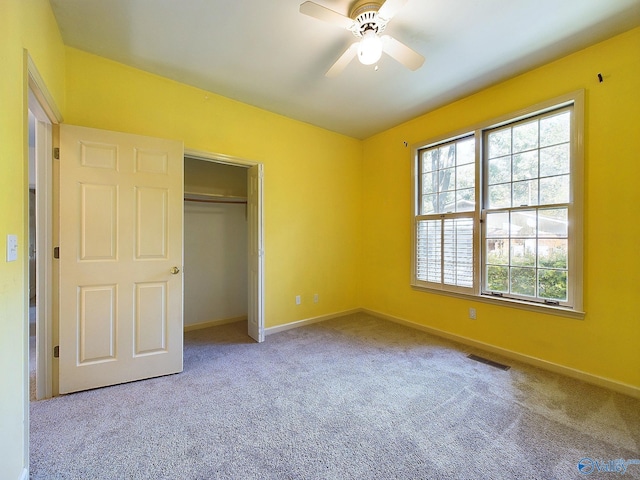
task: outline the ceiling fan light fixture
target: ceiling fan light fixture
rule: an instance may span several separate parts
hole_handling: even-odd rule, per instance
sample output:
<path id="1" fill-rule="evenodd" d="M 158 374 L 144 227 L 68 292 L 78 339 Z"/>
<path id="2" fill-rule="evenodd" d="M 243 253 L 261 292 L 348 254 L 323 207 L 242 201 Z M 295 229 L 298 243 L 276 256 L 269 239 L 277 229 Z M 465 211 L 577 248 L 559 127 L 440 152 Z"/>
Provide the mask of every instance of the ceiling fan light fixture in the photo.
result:
<path id="1" fill-rule="evenodd" d="M 377 62 L 381 58 L 382 50 L 382 42 L 380 38 L 373 29 L 370 29 L 365 31 L 358 45 L 358 58 L 361 63 L 365 65 L 371 65 Z"/>
<path id="2" fill-rule="evenodd" d="M 357 56 L 360 63 L 366 65 L 375 65 L 380 59 L 383 52 L 410 70 L 415 71 L 423 65 L 424 57 L 401 42 L 390 36 L 382 34 L 388 23 L 408 0 L 351 0 L 355 3 L 348 17 L 321 5 L 311 0 L 307 0 L 299 6 L 301 13 L 338 26 L 350 31 L 359 40 L 350 44 L 324 75 L 331 78 L 336 76 Z"/>

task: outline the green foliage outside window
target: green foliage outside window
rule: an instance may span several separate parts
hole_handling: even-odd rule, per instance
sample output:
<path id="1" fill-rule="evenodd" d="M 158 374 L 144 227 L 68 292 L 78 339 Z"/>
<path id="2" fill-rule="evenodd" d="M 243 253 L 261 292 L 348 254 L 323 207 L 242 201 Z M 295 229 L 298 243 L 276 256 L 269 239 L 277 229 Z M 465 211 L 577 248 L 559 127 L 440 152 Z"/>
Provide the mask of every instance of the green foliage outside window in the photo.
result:
<path id="1" fill-rule="evenodd" d="M 538 266 L 547 268 L 507 267 L 508 259 L 500 250 L 494 251 L 487 256 L 490 264 L 487 269 L 487 286 L 490 291 L 509 293 L 526 296 L 537 296 L 541 298 L 553 300 L 567 300 L 567 260 L 565 251 L 558 249 L 546 257 L 545 263 Z M 529 254 L 525 257 L 535 261 L 535 256 Z M 536 294 L 536 271 L 538 276 L 537 295 Z"/>

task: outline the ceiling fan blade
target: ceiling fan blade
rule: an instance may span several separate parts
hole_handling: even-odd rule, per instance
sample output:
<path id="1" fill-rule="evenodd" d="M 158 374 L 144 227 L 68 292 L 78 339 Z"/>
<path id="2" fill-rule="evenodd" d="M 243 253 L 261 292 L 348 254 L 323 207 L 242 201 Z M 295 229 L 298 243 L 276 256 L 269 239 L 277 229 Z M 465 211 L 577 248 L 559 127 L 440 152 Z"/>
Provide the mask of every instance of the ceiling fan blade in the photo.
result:
<path id="1" fill-rule="evenodd" d="M 335 77 L 341 73 L 344 69 L 355 57 L 357 53 L 358 42 L 355 42 L 348 47 L 348 48 L 325 74 L 325 76 L 331 78 Z"/>
<path id="2" fill-rule="evenodd" d="M 421 67 L 424 62 L 424 57 L 399 41 L 388 35 L 381 36 L 382 42 L 382 47 L 383 51 L 400 63 L 411 70 L 414 71 Z"/>
<path id="3" fill-rule="evenodd" d="M 391 20 L 404 5 L 407 0 L 386 0 L 380 8 L 378 12 L 378 16 L 387 21 Z"/>
<path id="4" fill-rule="evenodd" d="M 310 1 L 306 1 L 300 5 L 300 12 L 304 14 L 329 23 L 348 29 L 354 24 L 353 20 L 321 5 L 315 3 Z"/>

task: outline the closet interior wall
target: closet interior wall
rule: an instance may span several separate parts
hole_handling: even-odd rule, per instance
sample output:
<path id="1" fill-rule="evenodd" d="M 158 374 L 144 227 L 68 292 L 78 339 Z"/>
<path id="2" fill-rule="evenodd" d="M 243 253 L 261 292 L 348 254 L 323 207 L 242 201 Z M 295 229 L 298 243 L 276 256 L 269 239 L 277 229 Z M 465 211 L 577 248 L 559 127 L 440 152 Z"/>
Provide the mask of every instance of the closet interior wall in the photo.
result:
<path id="1" fill-rule="evenodd" d="M 184 212 L 184 319 L 185 330 L 238 320 L 246 320 L 248 300 L 247 273 L 248 264 L 247 241 L 247 169 L 239 167 L 185 157 L 184 170 L 185 191 Z"/>

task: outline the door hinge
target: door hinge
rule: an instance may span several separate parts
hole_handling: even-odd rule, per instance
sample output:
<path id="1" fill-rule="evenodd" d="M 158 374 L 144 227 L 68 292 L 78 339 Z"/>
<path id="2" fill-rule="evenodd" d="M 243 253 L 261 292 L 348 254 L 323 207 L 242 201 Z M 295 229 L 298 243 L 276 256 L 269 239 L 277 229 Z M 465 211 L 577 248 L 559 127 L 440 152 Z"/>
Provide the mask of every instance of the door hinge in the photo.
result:
<path id="1" fill-rule="evenodd" d="M 59 358 L 59 346 L 55 346 L 53 350 L 53 354 L 54 358 Z"/>
<path id="2" fill-rule="evenodd" d="M 53 255 L 54 259 L 59 259 L 59 248 L 57 245 L 55 248 L 54 246 Z"/>
<path id="3" fill-rule="evenodd" d="M 53 158 L 56 159 L 60 159 L 60 149 L 59 147 L 55 147 L 54 149 L 53 147 Z"/>

